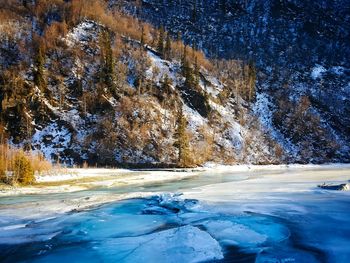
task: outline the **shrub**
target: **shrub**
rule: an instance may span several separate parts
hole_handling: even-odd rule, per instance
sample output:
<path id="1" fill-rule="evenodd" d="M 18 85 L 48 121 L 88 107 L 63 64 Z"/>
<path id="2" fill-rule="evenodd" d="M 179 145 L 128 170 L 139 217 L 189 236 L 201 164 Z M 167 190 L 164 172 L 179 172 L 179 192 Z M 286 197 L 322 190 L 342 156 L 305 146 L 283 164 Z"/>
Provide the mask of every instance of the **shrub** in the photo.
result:
<path id="1" fill-rule="evenodd" d="M 31 152 L 26 155 L 27 159 L 29 160 L 32 167 L 34 171 L 38 172 L 40 174 L 50 171 L 52 169 L 52 165 L 51 162 L 47 161 L 44 156 L 41 153 Z"/>
<path id="2" fill-rule="evenodd" d="M 23 185 L 31 184 L 35 182 L 34 170 L 29 159 L 22 153 L 19 153 L 15 156 L 14 161 L 14 177 L 17 182 Z"/>
<path id="3" fill-rule="evenodd" d="M 0 183 L 7 183 L 6 170 L 7 172 L 7 166 L 5 152 L 6 149 L 5 146 L 0 144 Z"/>
<path id="4" fill-rule="evenodd" d="M 6 183 L 7 179 L 6 181 L 6 173 L 5 166 L 2 160 L 0 160 L 0 183 Z"/>

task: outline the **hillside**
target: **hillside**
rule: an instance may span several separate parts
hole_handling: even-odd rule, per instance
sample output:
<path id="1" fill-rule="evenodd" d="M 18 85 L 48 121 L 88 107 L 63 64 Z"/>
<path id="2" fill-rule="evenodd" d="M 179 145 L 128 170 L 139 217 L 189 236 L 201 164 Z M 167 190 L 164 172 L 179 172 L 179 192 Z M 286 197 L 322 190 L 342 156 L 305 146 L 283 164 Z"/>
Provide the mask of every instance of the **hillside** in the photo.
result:
<path id="1" fill-rule="evenodd" d="M 237 59 L 253 62 L 257 68 L 257 90 L 256 101 L 252 108 L 269 134 L 282 145 L 285 151 L 296 160 L 304 162 L 322 162 L 326 160 L 341 161 L 349 161 L 350 123 L 349 115 L 350 109 L 350 72 L 349 68 L 350 54 L 350 7 L 348 1 L 301 1 L 297 0 L 239 1 L 169 1 L 109 1 L 113 4 L 120 3 L 129 12 L 158 26 L 162 25 L 175 36 L 180 34 L 187 44 L 201 48 L 211 58 Z"/>
<path id="2" fill-rule="evenodd" d="M 95 2 L 95 6 L 86 5 L 76 6 L 72 3 L 57 1 L 50 3 L 41 1 L 17 7 L 16 1 L 10 1 L 2 11 L 1 66 L 2 70 L 1 95 L 1 111 L 2 129 L 11 143 L 28 149 L 41 150 L 49 160 L 61 162 L 71 165 L 86 162 L 91 165 L 174 166 L 196 166 L 206 162 L 231 163 L 276 163 L 284 158 L 282 149 L 260 130 L 259 123 L 249 108 L 248 86 L 251 93 L 254 87 L 250 82 L 252 68 L 240 61 L 222 62 L 215 66 L 200 53 L 166 36 L 166 32 L 159 31 L 131 17 L 110 9 L 102 3 Z M 240 76 L 241 94 L 233 95 L 233 88 L 225 85 L 219 80 L 225 67 L 231 67 Z"/>
<path id="3" fill-rule="evenodd" d="M 340 118 L 348 109 L 347 100 L 349 91 L 345 77 L 348 72 L 344 65 L 348 61 L 346 57 L 336 68 L 313 66 L 309 87 L 296 89 L 294 84 L 307 82 L 293 82 L 290 88 L 278 88 L 283 80 L 277 67 L 270 70 L 265 64 L 265 55 L 258 59 L 234 55 L 235 46 L 226 49 L 213 41 L 213 30 L 203 31 L 203 41 L 194 45 L 191 39 L 196 39 L 196 28 L 205 20 L 199 15 L 207 11 L 206 1 L 198 2 L 195 22 L 187 25 L 185 13 L 178 13 L 177 20 L 158 21 L 160 9 L 165 18 L 178 7 L 182 10 L 188 10 L 186 3 L 173 6 L 165 1 L 161 4 L 145 0 L 136 10 L 133 2 L 112 1 L 107 4 L 103 1 L 38 1 L 25 1 L 7 0 L 1 8 L 0 19 L 0 66 L 1 134 L 12 144 L 23 148 L 42 151 L 47 159 L 71 165 L 86 163 L 101 166 L 178 166 L 189 167 L 211 162 L 227 164 L 247 163 L 262 164 L 289 162 L 325 162 L 348 161 L 348 117 Z M 330 95 L 345 97 L 342 107 L 332 108 L 336 114 L 311 95 L 319 91 L 313 83 L 323 81 L 325 88 L 321 95 L 330 100 Z M 206 59 L 200 48 L 209 56 L 213 55 L 205 45 L 209 43 L 229 53 Z M 335 94 L 328 91 L 337 84 L 344 91 Z M 224 24 L 214 18 L 207 24 L 210 29 L 214 19 L 220 28 Z M 305 67 L 293 72 L 296 79 Z M 152 25 L 137 19 L 135 15 L 148 20 Z M 230 21 L 229 11 L 225 11 L 228 17 L 224 21 Z M 323 80 L 328 76 L 333 82 Z M 232 29 L 237 30 L 235 26 L 226 26 Z M 183 44 L 182 39 L 192 47 Z"/>

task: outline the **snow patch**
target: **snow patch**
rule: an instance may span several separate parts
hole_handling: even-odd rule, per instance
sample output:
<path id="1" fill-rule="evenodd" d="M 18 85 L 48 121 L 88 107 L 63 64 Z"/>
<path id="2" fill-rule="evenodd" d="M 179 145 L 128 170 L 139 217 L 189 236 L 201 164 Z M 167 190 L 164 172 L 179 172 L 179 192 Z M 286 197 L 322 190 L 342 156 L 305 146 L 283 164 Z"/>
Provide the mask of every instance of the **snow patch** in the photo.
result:
<path id="1" fill-rule="evenodd" d="M 203 118 L 199 113 L 191 108 L 185 104 L 183 106 L 183 110 L 184 114 L 187 119 L 189 128 L 193 131 L 194 131 L 201 126 L 205 125 L 207 123 L 207 119 Z"/>
<path id="2" fill-rule="evenodd" d="M 294 156 L 296 156 L 297 153 L 299 149 L 286 138 L 284 136 L 281 132 L 274 128 L 272 119 L 274 108 L 274 106 L 269 97 L 266 93 L 262 92 L 256 94 L 256 101 L 253 107 L 253 112 L 259 119 L 264 129 L 269 132 L 276 141 L 282 145 L 284 150 Z"/>
<path id="3" fill-rule="evenodd" d="M 327 71 L 324 67 L 320 65 L 316 65 L 312 70 L 311 75 L 311 77 L 315 80 L 322 77 L 323 76 L 321 75 Z"/>
<path id="4" fill-rule="evenodd" d="M 65 39 L 68 46 L 71 47 L 78 43 L 87 43 L 92 40 L 97 38 L 98 34 L 98 30 L 95 29 L 99 26 L 96 22 L 89 20 L 87 20 L 82 22 L 78 25 L 70 32 L 67 35 Z"/>
<path id="5" fill-rule="evenodd" d="M 161 58 L 150 51 L 148 51 L 147 54 L 151 60 L 152 66 L 146 71 L 146 75 L 148 79 L 152 79 L 152 78 L 159 84 L 162 80 L 165 75 L 169 76 L 167 77 L 174 83 L 172 84 L 176 86 L 177 80 L 176 74 L 177 70 L 174 67 L 174 63 L 169 63 L 171 62 L 161 59 Z M 158 75 L 154 75 L 154 70 L 156 67 L 159 71 Z"/>
<path id="6" fill-rule="evenodd" d="M 45 127 L 41 130 L 37 130 L 33 136 L 32 141 L 34 146 L 42 152 L 47 159 L 53 161 L 53 156 L 58 155 L 66 149 L 68 149 L 71 141 L 71 134 L 68 129 L 64 127 L 60 127 L 56 122 L 52 122 L 52 123 Z"/>

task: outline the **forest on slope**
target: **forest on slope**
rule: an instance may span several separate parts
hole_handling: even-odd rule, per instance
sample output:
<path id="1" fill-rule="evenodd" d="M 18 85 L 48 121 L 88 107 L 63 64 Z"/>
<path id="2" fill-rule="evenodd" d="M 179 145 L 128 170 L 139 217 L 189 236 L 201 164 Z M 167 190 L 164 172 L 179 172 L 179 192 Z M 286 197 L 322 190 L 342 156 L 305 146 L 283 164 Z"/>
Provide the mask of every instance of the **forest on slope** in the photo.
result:
<path id="1" fill-rule="evenodd" d="M 256 110 L 257 101 L 261 93 L 256 93 L 256 80 L 261 74 L 255 60 L 243 58 L 235 59 L 207 58 L 198 46 L 188 42 L 186 33 L 164 24 L 152 25 L 139 19 L 120 1 L 65 1 L 61 0 L 49 1 L 37 0 L 31 1 L 1 0 L 0 21 L 0 79 L 1 121 L 0 130 L 3 140 L 25 149 L 41 151 L 47 159 L 69 165 L 86 163 L 101 166 L 175 166 L 190 167 L 212 162 L 228 164 L 247 163 L 263 164 L 287 162 L 326 162 L 344 160 L 344 150 L 323 125 L 317 113 L 312 110 L 309 96 L 302 96 L 293 102 L 280 102 L 292 109 L 292 115 L 288 112 L 278 111 L 282 127 L 295 127 L 292 134 L 298 142 L 305 132 L 312 135 L 312 145 L 301 145 L 303 149 L 292 153 L 287 144 L 265 127 Z M 301 141 L 310 141 L 308 136 Z M 285 116 L 291 116 L 284 122 Z M 307 122 L 307 129 L 302 128 Z"/>
<path id="2" fill-rule="evenodd" d="M 182 1 L 174 0 L 122 1 L 110 0 L 111 4 L 121 5 L 128 12 L 155 25 L 163 25 L 175 36 L 180 31 L 185 42 L 204 51 L 206 55 L 213 58 L 237 59 L 254 62 L 257 70 L 256 100 L 252 106 L 267 133 L 280 143 L 289 156 L 293 156 L 293 160 L 304 162 L 349 161 L 350 144 L 350 68 L 350 6 L 347 0 L 306 1 L 292 0 L 269 0 L 265 1 L 251 0 L 202 0 Z"/>

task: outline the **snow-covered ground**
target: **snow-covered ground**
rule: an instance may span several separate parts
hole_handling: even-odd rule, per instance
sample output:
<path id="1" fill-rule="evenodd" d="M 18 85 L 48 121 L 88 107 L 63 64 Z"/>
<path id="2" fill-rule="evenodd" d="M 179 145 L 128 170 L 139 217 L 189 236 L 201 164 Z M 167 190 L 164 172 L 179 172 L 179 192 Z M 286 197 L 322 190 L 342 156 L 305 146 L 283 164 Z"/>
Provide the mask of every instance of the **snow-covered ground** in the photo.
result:
<path id="1" fill-rule="evenodd" d="M 114 170 L 72 170 L 70 175 L 55 176 L 57 187 L 65 185 L 69 188 L 83 185 L 84 191 L 74 191 L 51 194 L 11 195 L 0 197 L 0 261 L 5 262 L 29 261 L 36 262 L 55 262 L 66 260 L 77 262 L 138 262 L 145 258 L 153 262 L 202 262 L 222 260 L 232 262 L 350 262 L 350 229 L 348 225 L 350 218 L 350 192 L 327 191 L 317 188 L 318 183 L 346 183 L 350 178 L 350 165 L 334 165 L 322 166 L 308 165 L 276 166 L 241 166 L 227 167 L 207 164 L 207 168 L 200 171 L 136 171 Z M 53 185 L 52 179 L 40 178 L 44 189 Z"/>
<path id="2" fill-rule="evenodd" d="M 122 175 L 120 174 L 131 172 L 130 170 L 122 169 L 95 169 L 91 168 L 93 169 L 63 169 L 54 174 L 45 174 L 36 176 L 36 181 L 40 183 L 43 182 L 57 182 L 71 180 L 76 180 L 93 177 L 99 177 L 115 175 Z"/>
<path id="3" fill-rule="evenodd" d="M 49 194 L 74 192 L 97 188 L 98 187 L 110 188 L 124 186 L 128 185 L 129 186 L 141 184 L 148 184 L 163 183 L 169 181 L 180 180 L 194 176 L 196 176 L 202 169 L 197 169 L 179 170 L 170 171 L 154 170 L 148 171 L 146 170 L 142 171 L 122 169 L 59 169 L 58 171 L 51 174 L 43 175 L 36 175 L 36 180 L 37 184 L 30 186 L 19 187 L 5 186 L 0 187 L 0 197 L 34 194 Z"/>

